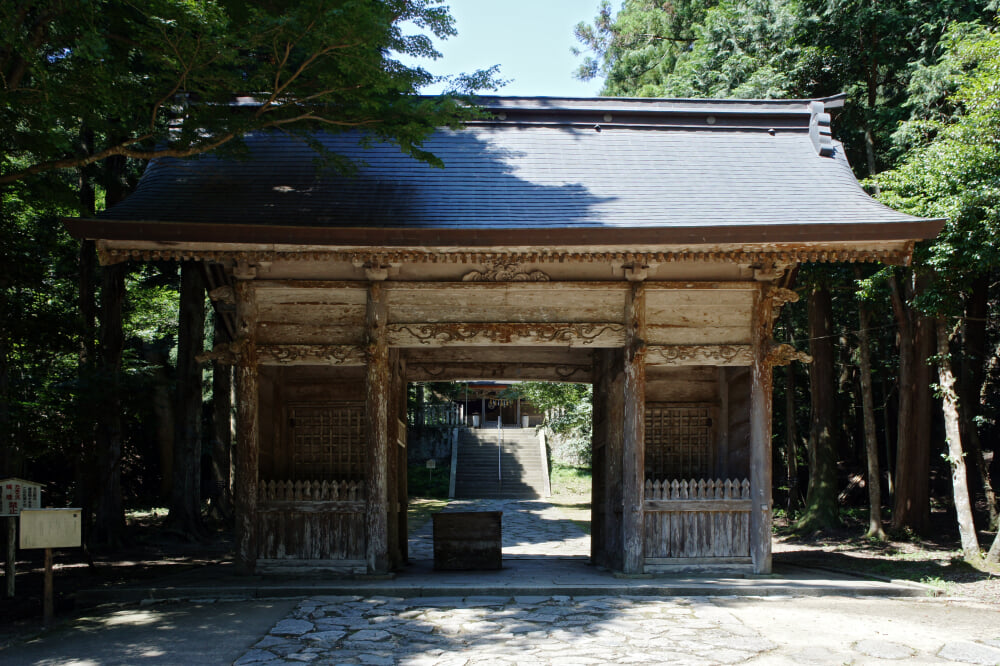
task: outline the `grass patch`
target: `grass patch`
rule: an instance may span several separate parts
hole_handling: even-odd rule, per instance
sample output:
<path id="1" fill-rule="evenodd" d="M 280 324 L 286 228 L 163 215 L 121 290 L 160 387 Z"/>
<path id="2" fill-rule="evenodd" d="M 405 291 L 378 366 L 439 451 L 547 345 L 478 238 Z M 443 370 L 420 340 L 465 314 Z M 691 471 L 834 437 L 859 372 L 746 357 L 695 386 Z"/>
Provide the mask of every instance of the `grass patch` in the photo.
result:
<path id="1" fill-rule="evenodd" d="M 433 470 L 428 470 L 424 464 L 409 464 L 408 469 L 408 493 L 411 498 L 415 497 L 428 498 L 447 499 L 450 485 L 450 468 L 446 466 L 440 466 Z"/>
<path id="2" fill-rule="evenodd" d="M 590 496 L 592 487 L 592 473 L 591 468 L 572 467 L 554 463 L 550 472 L 550 480 L 553 496 Z"/>
<path id="3" fill-rule="evenodd" d="M 554 464 L 550 473 L 550 479 L 552 494 L 548 501 L 559 509 L 561 516 L 577 525 L 584 533 L 591 534 L 591 507 L 592 473 L 591 468 L 581 468 Z"/>
<path id="4" fill-rule="evenodd" d="M 408 508 L 408 534 L 411 535 L 417 530 L 424 526 L 434 513 L 437 513 L 446 507 L 448 503 L 447 499 L 423 498 L 410 498 Z"/>

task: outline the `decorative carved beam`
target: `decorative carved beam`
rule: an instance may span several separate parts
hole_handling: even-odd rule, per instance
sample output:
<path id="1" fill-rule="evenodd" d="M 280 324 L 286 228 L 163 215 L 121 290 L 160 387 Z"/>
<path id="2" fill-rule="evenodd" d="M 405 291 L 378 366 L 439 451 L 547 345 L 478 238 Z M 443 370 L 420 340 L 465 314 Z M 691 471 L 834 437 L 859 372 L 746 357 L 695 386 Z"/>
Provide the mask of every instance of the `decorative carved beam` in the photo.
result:
<path id="1" fill-rule="evenodd" d="M 406 375 L 407 381 L 446 381 L 480 379 L 549 381 L 579 382 L 584 383 L 591 382 L 593 377 L 592 367 L 588 365 L 538 364 L 532 363 L 418 363 L 408 363 Z"/>
<path id="2" fill-rule="evenodd" d="M 889 241 L 897 247 L 783 247 L 739 250 L 706 248 L 698 248 L 658 251 L 629 251 L 607 250 L 582 251 L 566 250 L 537 250 L 509 251 L 392 249 L 358 250 L 304 250 L 291 245 L 281 249 L 256 250 L 250 249 L 217 249 L 207 250 L 166 246 L 160 247 L 126 247 L 101 241 L 98 245 L 98 255 L 102 264 L 107 265 L 132 259 L 148 261 L 177 260 L 225 261 L 242 260 L 251 263 L 275 261 L 341 261 L 360 266 L 367 264 L 374 267 L 390 266 L 405 263 L 449 263 L 502 265 L 552 263 L 614 263 L 637 262 L 644 265 L 683 262 L 729 262 L 749 265 L 790 264 L 810 262 L 879 262 L 890 265 L 909 265 L 913 250 L 913 241 L 901 243 Z"/>
<path id="3" fill-rule="evenodd" d="M 549 275 L 539 270 L 523 269 L 518 262 L 491 261 L 485 262 L 483 271 L 474 270 L 463 275 L 462 280 L 466 282 L 545 282 L 550 280 Z"/>
<path id="4" fill-rule="evenodd" d="M 390 346 L 407 347 L 457 345 L 488 346 L 501 344 L 514 345 L 549 345 L 598 348 L 607 347 L 622 347 L 625 337 L 625 327 L 618 323 L 418 323 L 414 324 L 392 324 L 387 327 Z"/>
<path id="5" fill-rule="evenodd" d="M 273 345 L 258 345 L 258 355 L 259 363 L 263 365 L 314 365 L 337 366 L 360 366 L 365 365 L 365 350 L 359 345 L 319 345 L 297 344 Z"/>
<path id="6" fill-rule="evenodd" d="M 646 357 L 647 365 L 668 366 L 689 366 L 693 365 L 708 366 L 752 366 L 753 358 L 751 345 L 664 345 L 662 346 L 648 346 Z"/>

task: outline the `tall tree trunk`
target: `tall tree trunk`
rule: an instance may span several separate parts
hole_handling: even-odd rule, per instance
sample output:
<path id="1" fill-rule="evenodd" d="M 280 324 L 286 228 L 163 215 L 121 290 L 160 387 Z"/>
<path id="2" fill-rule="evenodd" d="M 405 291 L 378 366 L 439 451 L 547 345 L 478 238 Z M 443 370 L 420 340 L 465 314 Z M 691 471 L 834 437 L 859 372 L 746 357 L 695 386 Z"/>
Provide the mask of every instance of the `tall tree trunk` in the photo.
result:
<path id="1" fill-rule="evenodd" d="M 119 545 L 124 537 L 125 522 L 121 483 L 121 464 L 123 448 L 121 396 L 122 358 L 124 344 L 123 321 L 123 307 L 126 296 L 125 282 L 129 268 L 124 262 L 103 268 L 100 304 L 100 333 L 97 376 L 101 380 L 103 401 L 97 410 L 97 422 L 95 442 L 96 481 L 95 522 L 91 542 L 109 546 Z M 123 199 L 126 193 L 125 175 L 126 159 L 120 155 L 106 159 L 104 179 L 106 205 L 110 207 Z"/>
<path id="2" fill-rule="evenodd" d="M 92 542 L 97 545 L 118 546 L 124 537 L 125 524 L 121 482 L 121 464 L 123 448 L 121 405 L 121 365 L 124 340 L 122 318 L 127 268 L 125 264 L 115 264 L 104 268 L 102 277 L 100 347 L 98 376 L 102 387 L 103 400 L 98 412 L 96 435 L 96 482 L 95 522 Z"/>
<path id="3" fill-rule="evenodd" d="M 963 444 L 978 473 L 989 517 L 989 528 L 996 530 L 999 522 L 997 498 L 988 465 L 984 455 L 977 422 L 981 412 L 980 392 L 984 383 L 986 367 L 987 319 L 989 312 L 989 277 L 982 277 L 974 281 L 968 297 L 963 325 L 963 352 L 961 356 L 961 370 L 956 389 L 961 420 L 961 431 Z"/>
<path id="4" fill-rule="evenodd" d="M 232 516 L 232 480 L 233 406 L 233 366 L 216 360 L 213 366 L 212 382 L 213 386 L 212 398 L 213 414 L 213 478 L 216 488 L 213 503 L 218 517 L 228 521 Z M 215 321 L 213 347 L 231 341 L 219 314 L 214 312 Z"/>
<path id="5" fill-rule="evenodd" d="M 156 419 L 156 435 L 158 456 L 160 467 L 160 484 L 158 496 L 165 501 L 169 501 L 172 484 L 173 457 L 175 424 L 174 396 L 171 390 L 172 386 L 171 375 L 173 368 L 170 362 L 169 353 L 173 338 L 167 338 L 143 345 L 143 356 L 146 363 L 152 368 L 152 385 L 151 400 L 153 412 Z"/>
<path id="6" fill-rule="evenodd" d="M 93 513 L 96 440 L 94 416 L 103 406 L 94 402 L 96 392 L 87 388 L 94 383 L 97 358 L 97 309 L 96 292 L 97 257 L 94 240 L 81 240 L 78 256 L 78 303 L 80 330 L 80 340 L 77 369 L 78 390 L 76 397 L 76 419 L 79 444 L 76 450 L 75 470 L 77 495 L 73 502 L 82 509 L 83 543 L 89 542 L 89 530 Z M 92 218 L 96 213 L 96 164 L 79 170 L 79 213 L 81 217 Z M 84 130 L 80 134 L 83 151 L 93 153 L 94 137 L 92 131 Z"/>
<path id="7" fill-rule="evenodd" d="M 878 456 L 878 446 L 875 421 L 870 354 L 870 347 L 868 331 L 869 325 L 869 312 L 864 303 L 859 303 L 859 358 L 865 445 L 867 460 L 869 500 L 869 525 L 866 536 L 870 538 L 885 539 L 881 515 L 881 483 Z"/>
<path id="8" fill-rule="evenodd" d="M 806 531 L 831 528 L 839 524 L 839 510 L 837 500 L 836 456 L 839 427 L 836 421 L 834 347 L 832 333 L 832 301 L 830 291 L 824 286 L 813 288 L 808 305 L 810 352 L 813 359 L 810 367 L 811 417 L 808 446 L 809 464 L 809 482 L 804 513 L 797 524 L 797 530 Z"/>
<path id="9" fill-rule="evenodd" d="M 883 418 L 883 440 L 885 456 L 887 476 L 886 475 L 888 496 L 891 503 L 894 497 L 894 468 L 892 455 L 893 451 L 892 422 L 890 408 L 891 404 L 891 399 L 889 383 L 884 376 L 880 382 L 882 390 L 883 404 L 882 402 Z"/>
<path id="10" fill-rule="evenodd" d="M 180 306 L 178 332 L 176 417 L 172 492 L 170 500 L 168 523 L 174 529 L 191 538 L 199 538 L 204 532 L 201 514 L 202 371 L 196 357 L 204 348 L 205 300 L 205 282 L 203 269 L 199 262 L 182 262 L 181 271 Z"/>
<path id="11" fill-rule="evenodd" d="M 929 367 L 927 363 L 933 342 L 933 332 L 930 321 L 913 310 L 905 300 L 894 277 L 890 277 L 891 300 L 899 331 L 899 352 L 897 434 L 894 505 L 892 527 L 897 530 L 908 529 L 919 534 L 926 533 L 929 523 L 930 412 L 931 407 Z M 916 289 L 911 273 L 907 285 L 907 300 L 913 296 Z"/>
<path id="12" fill-rule="evenodd" d="M 975 528 L 967 481 L 967 473 L 962 445 L 959 422 L 958 399 L 954 389 L 955 381 L 950 360 L 949 335 L 943 318 L 937 318 L 936 325 L 939 389 L 941 394 L 948 448 L 948 459 L 951 469 L 954 502 L 964 558 L 968 562 L 978 564 L 981 553 Z"/>
<path id="13" fill-rule="evenodd" d="M 1000 531 L 998 531 L 986 556 L 986 562 L 992 564 L 996 564 L 1000 563 Z"/>

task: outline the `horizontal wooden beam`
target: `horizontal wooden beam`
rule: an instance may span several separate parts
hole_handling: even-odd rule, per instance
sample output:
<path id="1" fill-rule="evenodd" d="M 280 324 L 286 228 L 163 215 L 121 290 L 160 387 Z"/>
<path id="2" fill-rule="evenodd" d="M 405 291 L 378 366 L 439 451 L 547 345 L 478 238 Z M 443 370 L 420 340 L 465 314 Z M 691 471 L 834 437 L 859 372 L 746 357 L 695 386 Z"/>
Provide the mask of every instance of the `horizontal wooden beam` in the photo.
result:
<path id="1" fill-rule="evenodd" d="M 621 347 L 624 343 L 624 324 L 604 322 L 600 323 L 446 323 L 390 324 L 388 328 L 389 345 L 394 347 L 477 346 L 511 345 L 516 346 L 532 346 L 539 345 L 594 348 Z"/>
<path id="2" fill-rule="evenodd" d="M 310 365 L 343 366 L 358 366 L 365 365 L 365 354 L 363 348 L 357 345 L 342 345 L 271 344 L 257 346 L 257 352 L 258 362 L 262 365 Z"/>
<path id="3" fill-rule="evenodd" d="M 647 347 L 646 360 L 647 365 L 656 366 L 684 366 L 697 365 L 720 366 L 748 366 L 752 364 L 752 350 L 750 345 L 652 345 Z"/>
<path id="4" fill-rule="evenodd" d="M 753 563 L 750 557 L 718 557 L 666 558 L 656 558 L 646 557 L 645 561 L 647 568 L 651 566 L 678 567 L 682 567 L 696 565 L 749 565 Z"/>
<path id="5" fill-rule="evenodd" d="M 687 500 L 648 500 L 644 501 L 644 507 L 647 512 L 660 513 L 689 512 L 709 512 L 742 513 L 750 512 L 752 507 L 751 500 L 729 500 L 719 499 L 711 500 L 707 499 L 697 500 L 685 499 Z"/>
<path id="6" fill-rule="evenodd" d="M 406 380 L 411 381 L 513 380 L 549 381 L 581 383 L 590 383 L 593 378 L 592 367 L 588 365 L 559 365 L 510 362 L 506 363 L 444 363 L 440 364 L 413 362 L 408 362 L 406 369 Z"/>

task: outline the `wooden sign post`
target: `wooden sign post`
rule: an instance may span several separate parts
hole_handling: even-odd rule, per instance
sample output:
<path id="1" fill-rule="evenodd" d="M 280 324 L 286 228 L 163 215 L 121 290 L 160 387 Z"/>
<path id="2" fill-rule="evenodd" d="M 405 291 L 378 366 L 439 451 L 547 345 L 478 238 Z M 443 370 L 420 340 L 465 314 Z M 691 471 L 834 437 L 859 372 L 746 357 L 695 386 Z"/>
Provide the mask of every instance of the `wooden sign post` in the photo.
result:
<path id="1" fill-rule="evenodd" d="M 80 547 L 81 543 L 81 508 L 66 508 L 64 509 L 39 509 L 23 510 L 20 515 L 20 548 L 25 549 L 45 548 L 45 569 L 43 610 L 45 626 L 51 626 L 54 613 L 53 576 L 53 565 L 52 548 Z"/>
<path id="2" fill-rule="evenodd" d="M 15 593 L 17 519 L 22 509 L 34 509 L 40 507 L 41 484 L 15 478 L 0 479 L 0 517 L 5 517 L 7 525 L 7 544 L 5 573 L 7 598 L 13 598 Z"/>

